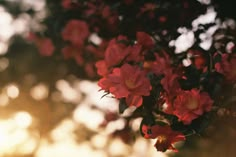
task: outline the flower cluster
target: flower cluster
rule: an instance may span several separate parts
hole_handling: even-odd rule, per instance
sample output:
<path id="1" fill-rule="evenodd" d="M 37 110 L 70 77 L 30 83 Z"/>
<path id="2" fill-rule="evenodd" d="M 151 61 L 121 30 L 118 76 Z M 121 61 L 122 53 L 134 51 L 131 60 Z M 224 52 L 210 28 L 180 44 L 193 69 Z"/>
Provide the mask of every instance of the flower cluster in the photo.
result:
<path id="1" fill-rule="evenodd" d="M 126 102 L 129 106 L 134 106 L 138 107 L 142 105 L 143 101 L 143 96 L 150 96 L 151 85 L 149 80 L 147 77 L 147 73 L 143 67 L 139 65 L 140 61 L 143 61 L 143 54 L 146 48 L 144 47 L 152 45 L 147 42 L 142 42 L 142 37 L 149 36 L 143 32 L 139 32 L 137 36 L 138 39 L 136 44 L 129 45 L 129 42 L 126 37 L 120 36 L 116 39 L 111 40 L 105 52 L 105 59 L 98 62 L 96 65 L 98 69 L 98 73 L 102 75 L 103 77 L 98 84 L 102 89 L 113 94 L 117 98 L 125 98 Z"/>
<path id="2" fill-rule="evenodd" d="M 228 22 L 223 22 L 221 28 L 219 23 L 199 24 L 199 28 L 186 29 L 192 27 L 191 22 L 200 14 L 205 12 L 207 6 L 196 1 L 192 1 L 182 0 L 177 2 L 164 0 L 156 1 L 140 1 L 128 0 L 114 1 L 100 0 L 96 1 L 92 0 L 85 1 L 73 0 L 62 0 L 58 7 L 57 14 L 52 15 L 51 19 L 64 19 L 56 23 L 62 23 L 62 27 L 56 30 L 60 32 L 60 40 L 51 40 L 58 45 L 56 50 L 63 54 L 64 59 L 73 58 L 79 66 L 85 70 L 87 75 L 99 78 L 98 84 L 105 94 L 111 94 L 120 101 L 119 110 L 122 114 L 128 107 L 134 107 L 135 111 L 127 119 L 126 132 L 127 130 L 128 122 L 133 118 L 141 117 L 140 132 L 145 138 L 157 140 L 155 146 L 158 151 L 165 151 L 169 149 L 177 151 L 173 144 L 176 142 L 187 140 L 187 135 L 199 134 L 207 127 L 206 123 L 217 109 L 221 108 L 221 103 L 225 101 L 227 93 L 221 92 L 231 88 L 236 82 L 236 58 L 235 41 L 234 37 L 236 30 L 233 26 L 226 26 Z M 39 48 L 40 53 L 45 56 L 50 56 L 55 49 L 51 41 L 46 37 L 34 37 L 33 40 Z M 176 34 L 184 32 L 178 39 L 180 40 L 186 32 L 190 32 L 196 38 L 190 46 L 178 53 L 175 49 L 177 47 Z M 208 36 L 210 29 L 216 31 L 212 33 L 211 40 L 212 44 L 207 48 L 201 46 L 202 36 Z M 53 39 L 59 37 L 48 31 L 49 36 Z M 48 23 L 48 30 L 55 28 Z M 230 31 L 221 31 L 222 28 Z M 99 76 L 94 73 L 96 69 Z M 232 34 L 223 34 L 227 32 Z"/>
<path id="3" fill-rule="evenodd" d="M 157 139 L 155 146 L 158 151 L 163 151 L 163 152 L 167 150 L 168 149 L 170 149 L 176 152 L 177 151 L 178 151 L 177 149 L 173 147 L 173 144 L 180 141 L 184 141 L 185 139 L 185 137 L 181 132 L 173 131 L 170 126 L 161 126 L 157 125 L 151 126 L 143 125 L 142 128 L 142 133 L 143 133 L 145 138 L 148 138 Z"/>
<path id="4" fill-rule="evenodd" d="M 170 129 L 173 122 L 168 117 L 176 117 L 178 121 L 177 123 L 181 123 L 184 125 L 188 125 L 192 123 L 192 121 L 212 110 L 213 100 L 206 91 L 195 88 L 187 89 L 183 89 L 181 82 L 181 79 L 183 83 L 188 78 L 185 73 L 183 67 L 173 65 L 173 60 L 166 51 L 155 52 L 155 43 L 152 37 L 146 33 L 137 31 L 136 40 L 132 41 L 128 40 L 127 37 L 121 36 L 111 40 L 107 47 L 104 60 L 98 61 L 96 65 L 99 73 L 102 77 L 98 83 L 102 90 L 112 94 L 118 99 L 128 106 L 134 106 L 143 110 L 147 110 L 148 114 L 141 114 L 143 118 L 150 117 L 159 121 L 163 121 L 163 117 L 166 116 L 164 119 L 167 123 L 165 123 L 166 126 L 162 127 L 154 123 L 155 120 L 149 122 L 145 122 L 141 127 L 145 138 L 157 138 L 157 142 L 154 146 L 160 151 L 164 151 L 168 149 L 174 149 L 172 143 L 186 139 L 182 133 Z M 155 112 L 162 116 L 162 119 L 158 119 L 152 114 Z M 150 126 L 149 129 L 145 126 Z"/>

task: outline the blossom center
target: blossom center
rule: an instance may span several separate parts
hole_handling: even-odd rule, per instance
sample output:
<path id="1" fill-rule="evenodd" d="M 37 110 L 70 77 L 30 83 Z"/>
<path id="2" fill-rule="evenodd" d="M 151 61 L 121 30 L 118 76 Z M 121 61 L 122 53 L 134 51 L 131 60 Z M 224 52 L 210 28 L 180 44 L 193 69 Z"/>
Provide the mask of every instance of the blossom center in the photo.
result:
<path id="1" fill-rule="evenodd" d="M 129 88 L 131 89 L 136 87 L 135 83 L 133 83 L 135 82 L 129 79 L 127 80 L 125 80 L 125 85 Z"/>
<path id="2" fill-rule="evenodd" d="M 147 61 L 143 63 L 143 68 L 148 69 L 150 69 L 152 66 L 152 62 L 151 61 Z"/>
<path id="3" fill-rule="evenodd" d="M 162 144 L 166 142 L 167 141 L 167 137 L 163 135 L 159 135 L 157 138 L 157 143 Z"/>
<path id="4" fill-rule="evenodd" d="M 75 28 L 72 32 L 72 37 L 75 38 L 81 33 L 77 30 Z"/>
<path id="5" fill-rule="evenodd" d="M 191 110 L 193 110 L 197 108 L 198 106 L 198 101 L 196 99 L 192 98 L 193 99 L 190 98 L 186 105 L 187 108 Z"/>

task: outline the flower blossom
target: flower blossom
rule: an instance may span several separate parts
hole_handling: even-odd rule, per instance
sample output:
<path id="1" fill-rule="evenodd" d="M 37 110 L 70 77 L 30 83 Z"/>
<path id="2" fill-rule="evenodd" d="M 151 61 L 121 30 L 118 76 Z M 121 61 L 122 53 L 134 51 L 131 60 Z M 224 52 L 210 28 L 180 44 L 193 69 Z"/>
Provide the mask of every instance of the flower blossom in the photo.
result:
<path id="1" fill-rule="evenodd" d="M 84 63 L 84 59 L 83 58 L 81 49 L 75 46 L 71 45 L 67 46 L 65 46 L 62 50 L 63 55 L 65 59 L 74 58 L 77 64 L 82 65 Z"/>
<path id="2" fill-rule="evenodd" d="M 142 32 L 137 32 L 136 35 L 137 40 L 137 44 L 141 45 L 146 49 L 150 49 L 154 47 L 154 42 L 150 35 L 146 34 L 148 33 Z"/>
<path id="3" fill-rule="evenodd" d="M 169 99 L 171 99 L 176 96 L 178 92 L 180 89 L 180 85 L 178 81 L 179 77 L 180 76 L 174 73 L 173 72 L 170 68 L 169 70 L 166 70 L 165 74 L 160 83 L 161 83 L 161 84 L 163 88 L 166 92 Z"/>
<path id="4" fill-rule="evenodd" d="M 97 73 L 102 76 L 104 76 L 108 74 L 112 69 L 114 67 L 122 63 L 123 61 L 124 63 L 131 62 L 138 62 L 143 60 L 143 57 L 141 51 L 141 46 L 137 44 L 133 45 L 127 45 L 123 42 L 128 42 L 127 38 L 125 36 L 121 36 L 121 35 L 117 37 L 119 38 L 113 39 L 109 42 L 107 49 L 105 51 L 105 59 L 103 60 L 98 61 L 96 64 L 97 69 Z"/>
<path id="5" fill-rule="evenodd" d="M 173 131 L 170 126 L 161 126 L 157 125 L 151 126 L 143 125 L 142 128 L 142 133 L 143 133 L 145 138 L 150 139 L 157 139 L 157 140 L 154 146 L 156 147 L 157 151 L 161 151 L 164 152 L 168 149 L 172 150 L 176 152 L 179 151 L 175 148 L 174 148 L 173 144 L 180 141 L 184 141 L 185 139 L 185 137 L 181 132 Z"/>
<path id="6" fill-rule="evenodd" d="M 200 116 L 205 112 L 209 112 L 211 110 L 213 103 L 213 101 L 208 94 L 208 93 L 205 92 L 199 93 L 199 90 L 195 89 L 193 89 L 189 91 L 180 91 L 174 101 L 173 106 L 173 114 L 177 116 L 179 119 L 181 121 L 186 125 L 190 124 L 192 121 Z"/>
<path id="7" fill-rule="evenodd" d="M 222 57 L 221 62 L 216 63 L 215 66 L 216 71 L 224 75 L 227 81 L 232 82 L 236 81 L 236 54 L 231 54 L 233 55 L 227 54 L 223 54 Z"/>
<path id="8" fill-rule="evenodd" d="M 70 41 L 73 45 L 78 46 L 78 47 L 83 45 L 86 38 L 88 37 L 89 33 L 89 29 L 87 23 L 81 20 L 70 20 L 66 25 L 62 31 L 62 36 L 63 40 L 68 41 Z"/>
<path id="9" fill-rule="evenodd" d="M 43 39 L 39 39 L 36 43 L 37 46 L 41 55 L 44 56 L 51 56 L 53 53 L 55 49 L 55 48 L 51 40 L 52 39 L 46 38 L 41 38 Z"/>
<path id="10" fill-rule="evenodd" d="M 110 73 L 109 72 L 109 71 L 105 61 L 103 60 L 99 60 L 101 61 L 97 61 L 95 65 L 97 69 L 97 74 L 101 76 L 105 76 Z"/>
<path id="11" fill-rule="evenodd" d="M 126 37 L 122 36 L 120 36 L 116 39 L 114 39 L 110 41 L 108 46 L 105 52 L 105 61 L 108 67 L 110 67 L 120 64 L 122 60 L 124 60 L 125 57 L 127 57 L 128 53 L 129 52 L 124 50 L 128 47 L 123 43 L 119 41 L 127 41 Z"/>
<path id="12" fill-rule="evenodd" d="M 150 94 L 151 86 L 150 82 L 148 78 L 146 78 L 145 72 L 141 70 L 138 66 L 132 66 L 128 64 L 124 64 L 119 68 L 114 68 L 111 74 L 109 74 L 105 77 L 101 79 L 100 80 L 98 84 L 103 90 L 108 91 L 113 94 L 116 98 L 126 98 L 126 103 L 130 106 L 134 106 L 138 107 L 142 105 L 142 100 L 143 102 L 142 96 L 147 96 Z"/>
<path id="13" fill-rule="evenodd" d="M 55 48 L 51 39 L 46 37 L 40 37 L 34 34 L 35 33 L 30 33 L 28 37 L 28 40 L 32 41 L 37 47 L 40 54 L 40 55 L 45 56 L 52 56 L 55 49 Z"/>
<path id="14" fill-rule="evenodd" d="M 144 62 L 143 67 L 148 71 L 150 71 L 157 75 L 161 75 L 166 73 L 164 72 L 168 72 L 168 70 L 172 70 L 171 65 L 171 60 L 167 54 L 166 52 L 161 52 L 162 56 L 156 53 L 155 54 L 155 60 L 153 61 L 148 61 Z"/>
<path id="15" fill-rule="evenodd" d="M 71 0 L 62 0 L 61 3 L 62 7 L 65 9 L 71 9 L 72 8 L 72 4 Z"/>
<path id="16" fill-rule="evenodd" d="M 205 68 L 207 64 L 207 59 L 203 52 L 198 50 L 189 50 L 188 54 L 190 55 L 193 61 L 193 65 L 197 68 L 195 69 L 201 70 Z"/>

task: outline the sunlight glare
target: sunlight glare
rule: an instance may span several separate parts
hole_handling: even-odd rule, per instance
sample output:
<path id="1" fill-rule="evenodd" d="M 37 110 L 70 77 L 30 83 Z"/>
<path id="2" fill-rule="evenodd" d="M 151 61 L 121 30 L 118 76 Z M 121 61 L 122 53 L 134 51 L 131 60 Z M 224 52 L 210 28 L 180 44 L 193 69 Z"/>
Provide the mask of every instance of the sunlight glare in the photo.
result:
<path id="1" fill-rule="evenodd" d="M 11 84 L 6 87 L 6 92 L 9 97 L 13 99 L 17 98 L 19 96 L 19 92 L 20 92 L 18 87 L 14 84 Z"/>
<path id="2" fill-rule="evenodd" d="M 21 128 L 28 128 L 32 123 L 32 118 L 31 116 L 28 112 L 22 111 L 18 112 L 14 115 L 14 116 L 13 118 L 16 123 L 17 126 Z"/>
<path id="3" fill-rule="evenodd" d="M 58 142 L 62 141 L 64 142 L 68 142 L 69 139 L 69 142 L 75 138 L 74 132 L 75 128 L 75 125 L 73 121 L 69 119 L 66 119 L 64 120 L 54 129 L 52 131 L 50 135 L 54 141 Z"/>
<path id="4" fill-rule="evenodd" d="M 82 92 L 86 94 L 86 97 L 84 101 L 89 104 L 92 103 L 97 107 L 103 110 L 111 111 L 112 112 L 116 112 L 118 109 L 118 102 L 114 97 L 113 99 L 111 94 L 104 96 L 105 93 L 101 91 L 99 92 L 100 87 L 98 87 L 97 82 L 85 81 L 80 81 L 80 84 L 79 84 L 81 92 Z"/>
<path id="5" fill-rule="evenodd" d="M 101 134 L 98 134 L 94 135 L 91 139 L 91 144 L 95 147 L 101 149 L 105 148 L 106 144 L 107 144 L 108 140 L 107 136 Z"/>
<path id="6" fill-rule="evenodd" d="M 0 72 L 4 71 L 9 65 L 9 60 L 7 58 L 3 57 L 4 58 L 0 58 Z"/>
<path id="7" fill-rule="evenodd" d="M 8 48 L 8 43 L 2 42 L 0 42 L 0 55 L 3 55 L 7 52 Z"/>
<path id="8" fill-rule="evenodd" d="M 39 148 L 36 153 L 36 157 L 54 157 L 52 156 L 59 157 L 67 157 L 65 156 L 72 157 L 107 157 L 106 153 L 102 150 L 94 150 L 87 141 L 81 144 L 77 144 L 72 142 L 70 143 L 64 143 L 63 141 L 61 142 L 53 143 L 53 144 L 44 140 Z"/>
<path id="9" fill-rule="evenodd" d="M 195 39 L 193 31 L 189 31 L 187 32 L 182 34 L 176 39 L 175 44 L 176 50 L 175 48 L 175 53 L 177 54 L 181 53 L 185 51 L 193 45 L 195 41 L 194 41 Z"/>
<path id="10" fill-rule="evenodd" d="M 26 33 L 30 31 L 30 28 L 28 26 L 31 20 L 31 18 L 28 14 L 24 13 L 22 14 L 20 14 L 13 22 L 13 26 L 16 34 L 22 34 Z"/>
<path id="11" fill-rule="evenodd" d="M 98 110 L 93 109 L 89 108 L 89 106 L 88 105 L 80 104 L 81 105 L 77 107 L 73 114 L 73 118 L 76 122 L 81 123 L 82 123 L 87 127 L 92 130 L 97 130 L 99 126 L 104 120 L 104 113 Z"/>
<path id="12" fill-rule="evenodd" d="M 105 130 L 106 133 L 109 134 L 114 132 L 114 131 L 123 129 L 125 126 L 125 119 L 120 118 L 120 119 L 113 121 L 109 122 L 106 127 Z"/>
<path id="13" fill-rule="evenodd" d="M 56 83 L 56 87 L 61 93 L 64 101 L 67 102 L 75 103 L 80 102 L 81 96 L 81 95 L 80 91 L 79 91 L 74 88 L 65 80 L 58 80 Z"/>
<path id="14" fill-rule="evenodd" d="M 31 124 L 32 120 L 30 114 L 27 113 L 22 111 L 15 114 L 7 119 L 1 119 L 0 122 L 0 157 L 1 155 L 5 155 L 22 154 L 27 154 L 32 153 L 36 146 L 37 141 L 35 132 L 29 132 L 28 128 Z"/>
<path id="15" fill-rule="evenodd" d="M 30 94 L 32 97 L 33 98 L 36 100 L 42 100 L 47 98 L 49 93 L 47 85 L 46 85 L 43 83 L 39 83 L 30 90 Z"/>
<path id="16" fill-rule="evenodd" d="M 121 139 L 117 138 L 113 140 L 112 141 L 109 146 L 108 151 L 112 156 L 128 156 L 129 152 L 129 147 L 122 142 Z"/>
<path id="17" fill-rule="evenodd" d="M 137 118 L 131 121 L 131 126 L 132 130 L 137 131 L 139 131 L 141 122 L 142 120 L 142 118 Z"/>
<path id="18" fill-rule="evenodd" d="M 102 40 L 97 34 L 94 33 L 90 35 L 89 40 L 94 43 L 94 44 L 99 45 L 101 44 Z"/>
<path id="19" fill-rule="evenodd" d="M 5 41 L 4 42 L 8 41 L 13 34 L 14 34 L 14 30 L 12 26 L 12 23 L 13 19 L 10 13 L 6 12 L 4 8 L 0 6 L 0 24 L 1 28 L 0 33 L 0 37 L 1 41 Z"/>
<path id="20" fill-rule="evenodd" d="M 7 95 L 3 93 L 1 94 L 0 95 L 0 106 L 7 106 L 9 102 L 9 99 Z"/>

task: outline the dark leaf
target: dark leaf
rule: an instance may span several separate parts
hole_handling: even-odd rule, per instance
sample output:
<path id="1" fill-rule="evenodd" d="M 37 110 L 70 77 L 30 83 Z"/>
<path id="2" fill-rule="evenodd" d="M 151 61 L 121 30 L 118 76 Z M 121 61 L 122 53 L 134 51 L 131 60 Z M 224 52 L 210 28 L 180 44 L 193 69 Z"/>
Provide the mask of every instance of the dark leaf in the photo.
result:
<path id="1" fill-rule="evenodd" d="M 125 98 L 121 98 L 123 99 L 120 99 L 119 104 L 119 113 L 122 114 L 128 107 L 128 105 L 126 103 Z"/>

